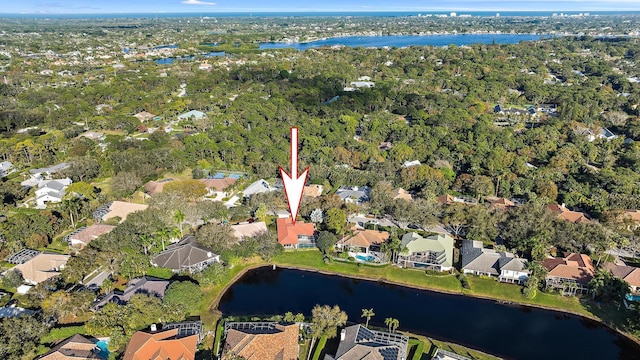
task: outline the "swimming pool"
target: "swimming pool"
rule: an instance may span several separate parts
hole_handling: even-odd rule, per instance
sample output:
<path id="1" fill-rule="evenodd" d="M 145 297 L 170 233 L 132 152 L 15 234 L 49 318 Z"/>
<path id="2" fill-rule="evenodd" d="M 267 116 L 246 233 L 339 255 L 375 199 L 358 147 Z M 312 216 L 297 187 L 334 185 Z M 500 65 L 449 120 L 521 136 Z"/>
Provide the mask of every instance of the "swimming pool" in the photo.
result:
<path id="1" fill-rule="evenodd" d="M 360 261 L 367 262 L 371 262 L 375 260 L 375 257 L 371 255 L 356 255 L 355 258 Z"/>
<path id="2" fill-rule="evenodd" d="M 625 298 L 629 301 L 640 301 L 640 295 L 632 294 L 626 294 Z"/>
<path id="3" fill-rule="evenodd" d="M 101 357 L 103 359 L 108 359 L 109 355 L 108 346 L 108 342 L 105 340 L 101 340 L 96 343 L 96 347 L 100 349 L 99 353 L 97 355 Z"/>

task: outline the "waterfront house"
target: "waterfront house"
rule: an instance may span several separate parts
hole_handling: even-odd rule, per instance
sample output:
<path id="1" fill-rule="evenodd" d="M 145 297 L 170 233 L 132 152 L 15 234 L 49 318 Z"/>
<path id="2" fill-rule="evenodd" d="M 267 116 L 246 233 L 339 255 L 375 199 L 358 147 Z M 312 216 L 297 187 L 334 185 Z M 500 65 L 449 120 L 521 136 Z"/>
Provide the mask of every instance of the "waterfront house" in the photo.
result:
<path id="1" fill-rule="evenodd" d="M 223 351 L 223 357 L 228 354 L 232 354 L 243 359 L 276 360 L 297 360 L 299 348 L 298 342 L 300 326 L 296 324 L 288 325 L 283 325 L 273 322 L 235 322 L 235 323 L 225 323 L 225 341 Z"/>
<path id="2" fill-rule="evenodd" d="M 495 277 L 504 282 L 518 283 L 522 284 L 527 280 L 529 272 L 526 269 L 526 259 L 516 258 L 513 253 L 505 252 L 499 252 L 493 249 L 485 249 L 481 241 L 463 240 L 461 251 L 461 268 L 463 273 L 486 276 Z"/>
<path id="3" fill-rule="evenodd" d="M 631 292 L 636 294 L 640 294 L 640 268 L 637 267 L 617 265 L 613 263 L 607 263 L 603 266 L 607 269 L 616 277 L 623 280 L 628 283 L 630 288 Z"/>
<path id="4" fill-rule="evenodd" d="M 380 360 L 403 360 L 407 358 L 408 344 L 409 340 L 407 336 L 401 334 L 370 330 L 361 325 L 353 325 L 342 330 L 340 334 L 340 340 L 335 357 L 329 357 L 329 359 L 336 360 L 359 360 L 363 359 Z"/>
<path id="5" fill-rule="evenodd" d="M 70 360 L 93 359 L 102 359 L 99 355 L 100 350 L 96 347 L 96 343 L 85 337 L 79 334 L 76 334 L 62 341 L 55 346 L 48 352 L 36 358 L 39 360 Z"/>
<path id="6" fill-rule="evenodd" d="M 286 249 L 311 248 L 316 247 L 315 228 L 314 223 L 305 223 L 302 221 L 296 221 L 294 225 L 291 218 L 277 218 L 277 230 L 278 242 Z"/>
<path id="7" fill-rule="evenodd" d="M 571 287 L 576 291 L 583 293 L 588 291 L 588 284 L 595 274 L 595 270 L 589 255 L 572 253 L 566 252 L 563 257 L 551 258 L 546 259 L 542 264 L 548 271 L 545 279 L 547 287 L 551 287 L 565 291 Z"/>
<path id="8" fill-rule="evenodd" d="M 414 232 L 405 234 L 402 238 L 402 250 L 398 255 L 396 262 L 399 265 L 405 267 L 418 267 L 441 271 L 450 271 L 453 266 L 453 258 L 454 240 L 451 236 L 441 234 L 430 236 L 425 238 Z"/>
<path id="9" fill-rule="evenodd" d="M 354 257 L 361 256 L 368 256 L 381 257 L 381 245 L 389 240 L 389 233 L 372 230 L 358 230 L 350 236 L 345 236 L 336 243 L 336 248 L 341 251 L 347 251 L 349 255 Z"/>
<path id="10" fill-rule="evenodd" d="M 123 360 L 163 360 L 167 359 L 174 360 L 194 360 L 198 341 L 198 335 L 193 335 L 181 337 L 178 329 L 171 329 L 159 332 L 154 331 L 156 325 L 152 325 L 151 332 L 139 331 L 134 333 L 126 348 L 124 355 Z"/>
<path id="11" fill-rule="evenodd" d="M 32 285 L 36 285 L 55 276 L 60 275 L 61 271 L 71 256 L 67 255 L 50 253 L 41 253 L 20 264 L 16 265 L 13 269 L 18 271 L 22 274 L 24 281 Z"/>

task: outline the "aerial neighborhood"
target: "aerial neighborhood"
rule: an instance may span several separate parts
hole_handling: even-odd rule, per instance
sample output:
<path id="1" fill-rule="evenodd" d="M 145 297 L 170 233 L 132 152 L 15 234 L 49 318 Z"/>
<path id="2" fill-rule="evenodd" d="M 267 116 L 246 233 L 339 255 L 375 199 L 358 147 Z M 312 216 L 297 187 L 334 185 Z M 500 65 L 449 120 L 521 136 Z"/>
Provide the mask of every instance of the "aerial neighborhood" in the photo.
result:
<path id="1" fill-rule="evenodd" d="M 249 360 L 446 360 L 521 358 L 599 358 L 637 359 L 640 352 L 640 123 L 640 15 L 474 16 L 452 12 L 433 15 L 257 17 L 249 16 L 160 16 L 93 18 L 0 17 L 0 359 Z M 409 41 L 443 35 L 453 43 L 368 45 L 367 38 Z M 299 169 L 297 189 L 281 175 Z M 530 353 L 522 350 L 521 339 L 537 346 Z M 182 6 L 202 6 L 209 2 L 183 1 Z M 576 321 L 560 322 L 560 313 Z"/>

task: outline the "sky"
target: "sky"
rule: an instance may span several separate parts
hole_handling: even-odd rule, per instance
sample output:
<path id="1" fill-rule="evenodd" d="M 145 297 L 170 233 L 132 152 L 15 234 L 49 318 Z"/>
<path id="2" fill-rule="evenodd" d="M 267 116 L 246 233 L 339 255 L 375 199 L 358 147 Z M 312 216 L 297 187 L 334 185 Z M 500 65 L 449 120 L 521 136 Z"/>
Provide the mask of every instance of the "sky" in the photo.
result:
<path id="1" fill-rule="evenodd" d="M 640 0 L 620 0 L 606 1 L 584 0 L 492 0 L 485 1 L 477 0 L 331 0 L 177 0 L 0 0 L 0 13 L 12 14 L 23 13 L 74 14 L 105 13 L 139 13 L 176 12 L 202 13 L 245 12 L 305 12 L 316 11 L 320 12 L 361 11 L 397 11 L 423 13 L 442 11 L 587 11 L 640 11 Z"/>

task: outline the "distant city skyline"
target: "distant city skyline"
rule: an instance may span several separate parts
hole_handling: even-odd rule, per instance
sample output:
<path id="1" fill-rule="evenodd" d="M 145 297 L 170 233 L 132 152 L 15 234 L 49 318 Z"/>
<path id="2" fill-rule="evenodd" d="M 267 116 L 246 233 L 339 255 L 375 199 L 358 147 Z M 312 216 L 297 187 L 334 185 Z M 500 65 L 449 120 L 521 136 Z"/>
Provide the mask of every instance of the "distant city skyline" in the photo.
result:
<path id="1" fill-rule="evenodd" d="M 4 1 L 0 13 L 9 14 L 74 14 L 157 13 L 170 12 L 201 13 L 250 12 L 377 12 L 381 11 L 390 12 L 394 11 L 424 13 L 434 12 L 513 11 L 581 12 L 596 11 L 640 11 L 640 0 L 597 1 L 563 0 L 559 1 L 547 0 L 528 1 L 524 0 L 496 0 L 490 1 L 468 0 L 439 1 L 411 0 L 366 0 L 346 1 L 336 0 L 314 1 L 284 0 L 92 0 L 24 0 L 22 1 Z"/>

